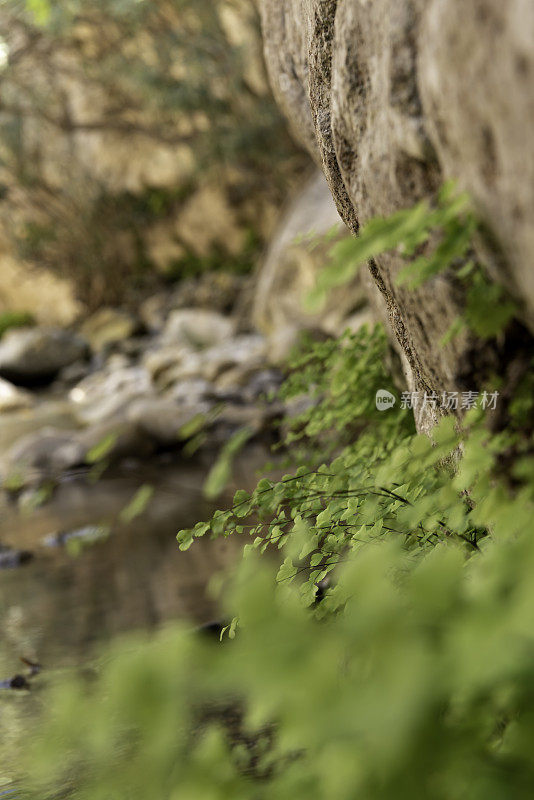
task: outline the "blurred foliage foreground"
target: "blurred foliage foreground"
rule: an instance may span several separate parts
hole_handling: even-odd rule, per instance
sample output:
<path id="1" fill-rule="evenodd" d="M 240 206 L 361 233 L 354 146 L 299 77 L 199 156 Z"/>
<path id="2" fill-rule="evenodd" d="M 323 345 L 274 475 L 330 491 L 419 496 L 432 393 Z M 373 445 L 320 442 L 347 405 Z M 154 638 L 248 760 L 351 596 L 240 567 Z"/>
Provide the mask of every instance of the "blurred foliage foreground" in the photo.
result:
<path id="1" fill-rule="evenodd" d="M 314 346 L 297 359 L 285 391 L 287 397 L 315 385 L 318 402 L 295 419 L 290 434 L 301 467 L 278 482 L 263 479 L 253 493 L 237 492 L 233 508 L 179 535 L 180 546 L 186 549 L 197 535 L 252 534 L 241 569 L 224 592 L 227 614 L 233 621 L 222 642 L 172 626 L 150 639 L 124 641 L 102 659 L 96 680 L 62 685 L 44 696 L 46 724 L 42 735 L 27 743 L 26 775 L 36 783 L 34 797 L 71 796 L 93 800 L 253 798 L 422 800 L 531 798 L 534 784 L 534 542 L 532 535 L 534 467 L 532 452 L 532 374 L 526 377 L 507 411 L 507 429 L 491 432 L 491 419 L 472 409 L 461 424 L 448 417 L 434 429 L 432 440 L 414 432 L 409 410 L 375 411 L 375 389 L 392 387 L 383 364 L 387 348 L 384 333 L 378 328 Z M 281 568 L 258 553 L 277 547 L 284 553 Z M 318 584 L 329 574 L 333 581 L 318 597 Z M 347 429 L 359 432 L 356 443 L 346 443 Z M 309 453 L 304 467 L 300 446 Z"/>

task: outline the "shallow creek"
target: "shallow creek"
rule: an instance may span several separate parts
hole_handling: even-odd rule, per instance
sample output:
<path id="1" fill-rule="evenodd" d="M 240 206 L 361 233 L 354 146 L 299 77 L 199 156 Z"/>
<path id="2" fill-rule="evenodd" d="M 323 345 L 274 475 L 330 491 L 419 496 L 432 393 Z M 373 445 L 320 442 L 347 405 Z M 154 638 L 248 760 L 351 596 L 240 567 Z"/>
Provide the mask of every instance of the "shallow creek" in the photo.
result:
<path id="1" fill-rule="evenodd" d="M 0 680 L 9 679 L 17 673 L 29 674 L 20 657 L 41 663 L 43 673 L 31 679 L 32 691 L 0 690 L 0 747 L 10 762 L 14 755 L 10 745 L 35 715 L 41 688 L 50 679 L 87 665 L 102 646 L 126 632 L 153 630 L 170 620 L 186 620 L 193 627 L 217 619 L 219 611 L 207 588 L 213 575 L 237 562 L 243 543 L 235 539 L 198 541 L 189 551 L 181 553 L 176 542 L 177 530 L 209 517 L 215 507 L 204 499 L 202 489 L 207 467 L 180 462 L 125 469 L 92 484 L 79 476 L 66 481 L 57 488 L 51 501 L 31 514 L 21 514 L 15 505 L 4 500 L 0 506 L 0 543 L 32 552 L 33 558 L 17 568 L 0 570 Z M 57 534 L 105 524 L 112 530 L 107 538 L 85 547 L 75 556 L 63 545 L 50 546 Z M 263 447 L 242 456 L 235 466 L 235 485 L 249 485 L 266 455 Z M 120 521 L 120 515 L 142 484 L 154 486 L 154 494 L 144 513 L 129 524 Z M 0 767 L 0 791 L 12 770 Z M 230 503 L 231 491 L 217 505 Z"/>

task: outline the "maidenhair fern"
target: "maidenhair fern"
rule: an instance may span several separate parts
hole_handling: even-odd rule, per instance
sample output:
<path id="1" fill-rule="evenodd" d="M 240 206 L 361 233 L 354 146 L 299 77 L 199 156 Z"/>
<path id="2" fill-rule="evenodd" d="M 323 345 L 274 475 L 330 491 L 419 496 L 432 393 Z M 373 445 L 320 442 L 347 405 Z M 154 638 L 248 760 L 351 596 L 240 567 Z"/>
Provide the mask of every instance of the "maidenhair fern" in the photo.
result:
<path id="1" fill-rule="evenodd" d="M 463 287 L 466 298 L 464 313 L 451 328 L 449 339 L 467 325 L 480 338 L 490 338 L 502 331 L 518 309 L 502 287 L 489 280 L 481 266 L 473 260 L 473 238 L 481 226 L 466 194 L 456 194 L 454 183 L 448 183 L 442 189 L 433 205 L 424 201 L 413 207 L 398 212 L 385 219 L 377 218 L 370 221 L 357 237 L 348 237 L 332 246 L 330 262 L 319 275 L 315 289 L 309 295 L 307 303 L 311 311 L 321 307 L 332 288 L 346 284 L 368 260 L 387 252 L 396 252 L 407 264 L 399 273 L 396 283 L 415 289 L 445 271 L 449 271 Z"/>

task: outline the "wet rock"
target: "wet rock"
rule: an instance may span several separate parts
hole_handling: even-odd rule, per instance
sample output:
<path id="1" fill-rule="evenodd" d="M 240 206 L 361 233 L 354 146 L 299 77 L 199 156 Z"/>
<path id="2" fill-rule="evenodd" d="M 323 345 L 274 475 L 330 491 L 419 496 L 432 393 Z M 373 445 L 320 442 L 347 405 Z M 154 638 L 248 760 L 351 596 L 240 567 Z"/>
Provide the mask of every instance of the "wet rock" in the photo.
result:
<path id="1" fill-rule="evenodd" d="M 240 397 L 248 403 L 251 403 L 274 392 L 279 388 L 282 381 L 282 376 L 279 370 L 273 369 L 260 369 L 256 366 L 245 366 L 236 366 L 225 371 L 216 381 L 215 385 L 217 396 L 223 398 Z"/>
<path id="2" fill-rule="evenodd" d="M 88 346 L 83 338 L 67 331 L 53 328 L 25 328 L 8 331 L 2 338 L 0 345 L 0 375 L 19 385 L 30 385 L 49 382 L 56 376 L 61 369 L 87 356 Z"/>
<path id="3" fill-rule="evenodd" d="M 142 362 L 158 390 L 164 391 L 176 384 L 180 384 L 185 381 L 196 380 L 201 378 L 203 370 L 203 357 L 185 347 L 167 346 L 147 353 Z"/>
<path id="4" fill-rule="evenodd" d="M 193 378 L 183 380 L 174 384 L 164 396 L 168 399 L 184 405 L 194 405 L 203 401 L 213 399 L 215 394 L 213 385 L 209 382 L 202 378 Z"/>
<path id="5" fill-rule="evenodd" d="M 15 411 L 31 408 L 34 404 L 34 398 L 27 392 L 21 390 L 9 382 L 0 378 L 0 413 Z"/>
<path id="6" fill-rule="evenodd" d="M 267 350 L 266 340 L 260 335 L 253 334 L 239 336 L 208 349 L 202 355 L 202 374 L 208 380 L 213 381 L 226 370 L 235 366 L 248 367 L 262 367 L 265 361 Z"/>
<path id="7" fill-rule="evenodd" d="M 128 458 L 145 458 L 153 454 L 155 448 L 152 440 L 136 423 L 123 417 L 121 420 L 108 420 L 94 425 L 78 435 L 77 441 L 83 449 L 85 460 L 88 455 L 97 451 L 99 447 L 103 447 L 102 460 L 111 463 L 116 463 Z"/>
<path id="8" fill-rule="evenodd" d="M 28 435 L 17 442 L 10 450 L 7 458 L 8 472 L 16 472 L 20 474 L 22 485 L 27 485 L 40 482 L 45 477 L 54 477 L 61 473 L 84 463 L 86 449 L 76 440 L 76 433 L 67 433 L 51 428 L 43 428 Z"/>
<path id="9" fill-rule="evenodd" d="M 147 399 L 134 402 L 128 409 L 128 419 L 144 432 L 159 445 L 164 446 L 176 445 L 181 439 L 181 429 L 199 415 L 208 413 L 212 405 L 204 400 L 188 406 L 180 405 L 170 399 L 156 399 Z"/>
<path id="10" fill-rule="evenodd" d="M 8 451 L 11 446 L 23 437 L 47 427 L 51 427 L 60 430 L 76 430 L 79 426 L 70 404 L 63 401 L 46 401 L 41 405 L 31 409 L 12 412 L 8 415 L 0 415 L 0 458 Z"/>
<path id="11" fill-rule="evenodd" d="M 134 399 L 152 394 L 153 390 L 150 374 L 142 367 L 130 367 L 114 368 L 112 363 L 104 371 L 95 373 L 84 380 L 71 390 L 69 397 L 73 404 L 77 416 L 84 424 L 93 424 L 120 417 L 126 406 Z"/>
<path id="12" fill-rule="evenodd" d="M 103 308 L 84 321 L 80 329 L 80 333 L 89 343 L 93 352 L 100 352 L 110 345 L 127 339 L 134 335 L 139 328 L 139 323 L 133 316 L 122 310 L 111 308 Z"/>
<path id="13" fill-rule="evenodd" d="M 163 332 L 163 341 L 167 344 L 177 344 L 199 349 L 204 349 L 215 345 L 222 341 L 230 339 L 234 332 L 234 324 L 232 320 L 216 312 L 203 309 L 182 309 L 171 312 Z"/>

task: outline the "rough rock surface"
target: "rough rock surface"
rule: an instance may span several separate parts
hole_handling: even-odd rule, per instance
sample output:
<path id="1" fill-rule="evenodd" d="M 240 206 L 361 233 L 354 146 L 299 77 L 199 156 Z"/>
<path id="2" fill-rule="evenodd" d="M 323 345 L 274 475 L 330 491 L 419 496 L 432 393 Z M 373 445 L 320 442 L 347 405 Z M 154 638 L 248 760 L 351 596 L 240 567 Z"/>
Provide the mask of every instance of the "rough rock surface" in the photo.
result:
<path id="1" fill-rule="evenodd" d="M 433 195 L 446 177 L 460 178 L 492 233 L 480 247 L 480 257 L 523 303 L 525 322 L 534 323 L 534 275 L 530 262 L 533 247 L 534 161 L 530 132 L 534 118 L 534 99 L 531 88 L 534 65 L 534 6 L 526 0 L 475 0 L 468 4 L 451 0 L 260 0 L 267 62 L 275 94 L 299 138 L 323 168 L 342 218 L 354 232 L 373 216 L 383 216 Z M 384 257 L 371 264 L 375 300 L 386 313 L 400 349 L 410 388 L 426 391 L 475 389 L 479 376 L 465 366 L 474 363 L 473 350 L 481 345 L 467 335 L 442 348 L 438 342 L 460 310 L 462 299 L 451 281 L 441 277 L 412 293 L 394 283 L 400 264 L 397 257 Z"/>

